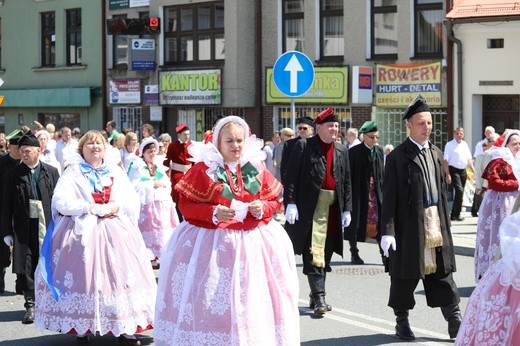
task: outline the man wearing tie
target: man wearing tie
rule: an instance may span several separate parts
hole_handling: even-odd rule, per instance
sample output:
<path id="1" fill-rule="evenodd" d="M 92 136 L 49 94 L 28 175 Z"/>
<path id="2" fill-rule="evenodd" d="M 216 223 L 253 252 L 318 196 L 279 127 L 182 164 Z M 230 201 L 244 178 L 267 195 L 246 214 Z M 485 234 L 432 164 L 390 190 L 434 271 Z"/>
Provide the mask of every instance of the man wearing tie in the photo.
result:
<path id="1" fill-rule="evenodd" d="M 2 231 L 3 240 L 9 246 L 13 246 L 13 270 L 22 280 L 20 286 L 24 295 L 26 312 L 22 320 L 22 324 L 29 324 L 34 322 L 34 274 L 39 257 L 39 250 L 45 231 L 51 220 L 51 203 L 53 192 L 59 177 L 58 169 L 39 160 L 40 144 L 37 138 L 30 132 L 20 138 L 18 143 L 21 155 L 22 163 L 12 169 L 7 173 L 4 184 L 3 196 Z"/>
<path id="2" fill-rule="evenodd" d="M 424 290 L 428 306 L 440 308 L 444 317 L 448 322 L 448 331 L 450 338 L 455 338 L 461 323 L 461 313 L 459 307 L 460 296 L 452 275 L 456 270 L 447 199 L 447 183 L 444 173 L 444 161 L 442 152 L 428 140 L 432 130 L 432 116 L 425 99 L 418 95 L 404 113 L 403 119 L 409 132 L 409 137 L 389 154 L 386 161 L 383 187 L 382 230 L 381 248 L 389 259 L 389 272 L 391 279 L 390 293 L 388 305 L 393 309 L 396 316 L 396 335 L 403 340 L 414 340 L 415 336 L 410 327 L 408 319 L 409 310 L 415 306 L 414 292 L 419 280 L 423 281 Z"/>

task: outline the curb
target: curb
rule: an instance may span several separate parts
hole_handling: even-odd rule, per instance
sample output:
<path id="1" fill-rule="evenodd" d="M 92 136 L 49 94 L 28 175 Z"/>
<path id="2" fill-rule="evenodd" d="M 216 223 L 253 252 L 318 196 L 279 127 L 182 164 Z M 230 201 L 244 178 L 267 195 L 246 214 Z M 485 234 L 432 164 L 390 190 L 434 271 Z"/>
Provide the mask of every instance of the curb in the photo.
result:
<path id="1" fill-rule="evenodd" d="M 475 249 L 471 247 L 468 247 L 454 244 L 453 249 L 454 247 L 454 253 L 455 255 L 459 255 L 473 257 L 474 255 Z"/>

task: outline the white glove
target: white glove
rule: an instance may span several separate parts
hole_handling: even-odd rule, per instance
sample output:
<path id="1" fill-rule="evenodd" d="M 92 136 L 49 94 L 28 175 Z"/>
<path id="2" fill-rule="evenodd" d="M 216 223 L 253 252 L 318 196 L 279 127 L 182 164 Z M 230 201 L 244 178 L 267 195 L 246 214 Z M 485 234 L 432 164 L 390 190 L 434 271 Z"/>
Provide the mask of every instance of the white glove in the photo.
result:
<path id="1" fill-rule="evenodd" d="M 4 241 L 7 246 L 13 246 L 14 241 L 13 236 L 9 235 L 4 237 Z"/>
<path id="2" fill-rule="evenodd" d="M 344 211 L 341 216 L 342 223 L 342 227 L 348 227 L 350 225 L 351 221 L 351 215 L 350 211 Z"/>
<path id="3" fill-rule="evenodd" d="M 286 210 L 285 216 L 286 220 L 289 224 L 293 224 L 296 222 L 294 221 L 299 219 L 297 207 L 295 204 L 288 204 Z"/>
<path id="4" fill-rule="evenodd" d="M 389 257 L 389 253 L 390 245 L 395 252 L 396 249 L 396 244 L 395 237 L 391 235 L 383 235 L 381 239 L 381 243 L 380 245 L 385 257 Z"/>

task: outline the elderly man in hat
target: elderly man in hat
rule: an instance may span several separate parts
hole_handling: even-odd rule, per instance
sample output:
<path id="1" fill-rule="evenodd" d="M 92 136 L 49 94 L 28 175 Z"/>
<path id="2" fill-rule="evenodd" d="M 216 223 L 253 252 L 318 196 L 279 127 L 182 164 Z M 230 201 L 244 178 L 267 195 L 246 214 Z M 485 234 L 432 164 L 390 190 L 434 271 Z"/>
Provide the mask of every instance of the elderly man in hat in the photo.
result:
<path id="1" fill-rule="evenodd" d="M 352 198 L 353 200 L 352 219 L 351 223 L 345 232 L 345 239 L 349 241 L 351 256 L 351 263 L 360 265 L 365 263 L 359 255 L 359 250 L 357 246 L 357 241 L 364 242 L 366 239 L 373 238 L 380 240 L 380 228 L 383 178 L 384 170 L 384 156 L 383 149 L 378 144 L 379 132 L 375 121 L 370 120 L 365 122 L 359 130 L 359 133 L 363 134 L 363 142 L 359 145 L 354 146 L 348 149 L 352 184 Z"/>
<path id="2" fill-rule="evenodd" d="M 297 124 L 298 136 L 294 138 L 288 140 L 284 142 L 283 147 L 280 166 L 280 175 L 282 184 L 284 185 L 284 177 L 286 170 L 287 164 L 292 151 L 297 141 L 303 138 L 311 138 L 314 134 L 314 126 L 313 119 L 309 117 L 302 117 L 297 120 Z"/>
<path id="3" fill-rule="evenodd" d="M 7 155 L 0 157 L 0 197 L 2 196 L 6 173 L 21 162 L 21 157 L 18 145 L 19 139 L 25 134 L 20 130 L 15 130 L 7 135 L 6 139 L 9 145 L 9 150 Z M 5 292 L 5 275 L 7 267 L 9 267 L 11 263 L 10 256 L 10 248 L 2 241 L 0 241 L 0 293 Z M 0 198 L 0 220 L 3 209 L 3 198 Z M 16 293 L 22 294 L 22 291 L 17 287 L 16 289 Z M 17 278 L 17 286 L 22 281 Z"/>
<path id="4" fill-rule="evenodd" d="M 343 256 L 343 228 L 350 224 L 352 205 L 351 185 L 348 153 L 346 147 L 336 141 L 339 129 L 339 121 L 333 109 L 329 108 L 320 113 L 314 121 L 316 128 L 317 135 L 309 138 L 303 138 L 297 141 L 290 155 L 285 175 L 284 192 L 284 200 L 287 204 L 286 213 L 286 230 L 293 243 L 295 254 L 301 254 L 303 259 L 303 273 L 307 275 L 311 293 L 310 307 L 314 310 L 314 314 L 321 316 L 332 308 L 325 301 L 326 290 L 325 285 L 326 273 L 331 271 L 330 263 L 333 252 Z"/>
<path id="5" fill-rule="evenodd" d="M 59 177 L 57 169 L 39 160 L 40 151 L 40 144 L 37 138 L 31 133 L 27 133 L 18 140 L 22 163 L 11 169 L 6 175 L 3 192 L 2 233 L 3 239 L 6 245 L 13 246 L 13 272 L 19 275 L 22 280 L 20 285 L 24 295 L 26 312 L 22 320 L 22 324 L 29 324 L 34 322 L 34 306 L 35 302 L 34 283 L 34 273 L 39 257 L 39 250 L 45 231 L 51 220 L 51 203 L 53 192 Z"/>
<path id="6" fill-rule="evenodd" d="M 171 192 L 172 198 L 176 205 L 178 204 L 179 197 L 178 193 L 174 187 L 183 177 L 188 170 L 192 167 L 192 162 L 188 160 L 191 156 L 188 151 L 189 146 L 191 145 L 190 136 L 190 129 L 186 123 L 182 123 L 175 128 L 177 135 L 177 140 L 176 140 L 169 144 L 166 155 L 166 159 L 163 161 L 163 165 L 170 168 L 170 177 L 172 185 L 172 190 Z M 180 220 L 183 220 L 182 215 L 177 208 L 177 212 Z"/>
<path id="7" fill-rule="evenodd" d="M 381 248 L 389 259 L 389 272 L 391 279 L 389 305 L 394 311 L 397 323 L 395 328 L 397 336 L 405 340 L 413 340 L 415 336 L 410 327 L 408 319 L 409 310 L 415 306 L 414 292 L 419 280 L 423 280 L 424 290 L 428 306 L 433 307 L 440 307 L 444 317 L 448 322 L 448 331 L 450 338 L 455 338 L 461 323 L 461 313 L 459 307 L 460 296 L 452 275 L 456 268 L 450 224 L 447 197 L 447 184 L 443 168 L 443 153 L 428 140 L 432 130 L 432 116 L 425 100 L 419 94 L 404 113 L 403 119 L 409 132 L 409 137 L 389 154 L 386 160 L 385 177 L 383 185 L 382 230 Z"/>

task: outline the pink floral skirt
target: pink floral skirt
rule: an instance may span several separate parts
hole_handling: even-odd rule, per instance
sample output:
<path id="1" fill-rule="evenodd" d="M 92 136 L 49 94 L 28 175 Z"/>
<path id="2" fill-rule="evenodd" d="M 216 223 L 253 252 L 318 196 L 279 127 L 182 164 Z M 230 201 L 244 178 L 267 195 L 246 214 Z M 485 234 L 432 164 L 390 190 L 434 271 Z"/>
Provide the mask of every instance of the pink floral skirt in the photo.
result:
<path id="1" fill-rule="evenodd" d="M 222 229 L 212 230 L 194 226 L 186 222 L 179 224 L 162 257 L 158 289 L 154 330 L 155 345 L 299 345 L 300 336 L 298 303 L 299 287 L 292 244 L 282 226 L 277 221 L 271 221 L 268 225 L 247 231 L 238 231 Z"/>
<path id="2" fill-rule="evenodd" d="M 94 223 L 82 230 L 81 234 L 75 230 L 75 221 L 70 217 L 63 217 L 56 224 L 52 239 L 51 255 L 52 261 L 53 285 L 63 293 L 57 302 L 45 280 L 45 265 L 40 261 L 35 273 L 35 325 L 40 328 L 61 333 L 73 333 L 84 334 L 88 332 L 118 336 L 124 333 L 131 334 L 152 328 L 157 284 L 153 271 L 147 258 L 145 245 L 136 224 L 127 219 L 117 217 L 110 219 L 99 218 Z"/>

